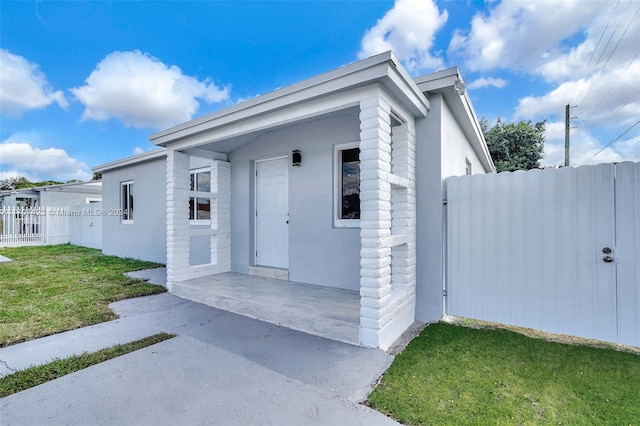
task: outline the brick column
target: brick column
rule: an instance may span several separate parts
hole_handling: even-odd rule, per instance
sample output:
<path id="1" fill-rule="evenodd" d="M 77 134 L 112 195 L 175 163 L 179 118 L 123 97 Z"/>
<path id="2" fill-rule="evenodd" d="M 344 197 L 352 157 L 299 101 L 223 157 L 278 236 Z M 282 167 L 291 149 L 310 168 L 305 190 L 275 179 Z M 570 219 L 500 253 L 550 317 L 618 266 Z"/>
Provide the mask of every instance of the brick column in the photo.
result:
<path id="1" fill-rule="evenodd" d="M 390 106 L 376 92 L 375 96 L 362 100 L 360 106 L 360 183 L 361 217 L 360 221 L 361 233 L 361 266 L 360 290 L 361 296 L 360 343 L 366 346 L 381 347 L 380 334 L 382 329 L 391 319 L 389 303 L 391 299 L 391 249 L 384 243 L 391 235 L 391 188 L 388 178 L 391 168 Z"/>
<path id="2" fill-rule="evenodd" d="M 189 155 L 168 148 L 167 153 L 167 229 L 167 287 L 170 292 L 174 282 L 179 281 L 182 273 L 188 270 L 189 266 L 189 191 L 190 187 L 189 164 Z"/>

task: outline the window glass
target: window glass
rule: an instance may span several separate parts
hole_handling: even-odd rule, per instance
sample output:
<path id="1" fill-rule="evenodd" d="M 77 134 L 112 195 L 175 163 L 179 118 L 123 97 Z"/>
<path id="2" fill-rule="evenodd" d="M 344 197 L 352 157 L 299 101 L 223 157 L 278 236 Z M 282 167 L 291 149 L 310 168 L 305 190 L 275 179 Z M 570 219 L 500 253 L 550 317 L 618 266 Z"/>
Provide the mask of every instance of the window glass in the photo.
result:
<path id="1" fill-rule="evenodd" d="M 341 150 L 341 157 L 340 161 L 341 165 L 341 200 L 340 219 L 360 219 L 360 171 L 359 148 Z"/>
<path id="2" fill-rule="evenodd" d="M 189 202 L 189 220 L 210 220 L 211 201 L 209 198 L 195 197 L 190 197 Z M 190 191 L 211 192 L 211 171 L 194 171 L 190 173 Z"/>
<path id="3" fill-rule="evenodd" d="M 196 174 L 197 186 L 197 191 L 210 192 L 210 173 L 211 172 L 208 171 L 204 172 L 200 172 Z"/>
<path id="4" fill-rule="evenodd" d="M 123 182 L 121 185 L 121 199 L 122 221 L 133 221 L 134 198 L 133 189 L 133 182 Z"/>

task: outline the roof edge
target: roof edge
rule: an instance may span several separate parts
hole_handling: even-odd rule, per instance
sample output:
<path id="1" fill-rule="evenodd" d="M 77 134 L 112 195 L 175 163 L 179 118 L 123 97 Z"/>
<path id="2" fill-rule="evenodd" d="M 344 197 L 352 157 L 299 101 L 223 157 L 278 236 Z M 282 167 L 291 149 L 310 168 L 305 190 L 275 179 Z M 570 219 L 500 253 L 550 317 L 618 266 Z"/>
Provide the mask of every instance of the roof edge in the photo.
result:
<path id="1" fill-rule="evenodd" d="M 131 156 L 121 159 L 99 165 L 96 166 L 91 169 L 94 173 L 102 173 L 106 171 L 123 167 L 152 160 L 166 156 L 166 148 L 159 148 L 154 150 Z"/>
<path id="2" fill-rule="evenodd" d="M 279 109 L 299 102 L 304 99 L 298 95 L 335 82 L 348 82 L 350 77 L 356 74 L 372 71 L 361 84 L 370 83 L 376 79 L 385 84 L 396 84 L 400 80 L 415 96 L 413 101 L 425 105 L 415 106 L 417 110 L 427 111 L 430 106 L 427 100 L 413 80 L 401 66 L 399 61 L 390 50 L 383 53 L 339 67 L 330 71 L 304 80 L 221 110 L 149 135 L 149 139 L 158 146 L 165 146 L 173 141 L 204 131 L 227 125 L 234 121 L 263 114 L 271 110 Z M 336 86 L 325 94 L 329 94 L 352 86 L 347 86 L 340 88 Z M 391 78 L 390 70 L 394 70 L 395 76 Z"/>

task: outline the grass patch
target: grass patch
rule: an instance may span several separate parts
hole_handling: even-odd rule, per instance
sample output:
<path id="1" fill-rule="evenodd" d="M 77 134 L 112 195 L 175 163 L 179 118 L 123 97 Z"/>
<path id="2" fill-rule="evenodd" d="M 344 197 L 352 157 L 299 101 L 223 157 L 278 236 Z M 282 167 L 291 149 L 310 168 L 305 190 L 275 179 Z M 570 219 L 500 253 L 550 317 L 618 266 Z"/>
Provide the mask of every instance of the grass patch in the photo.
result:
<path id="1" fill-rule="evenodd" d="M 104 255 L 98 250 L 65 244 L 65 245 L 11 248 L 0 249 L 0 253 L 14 261 L 0 263 L 0 347 L 115 319 L 117 315 L 107 307 L 109 303 L 123 299 L 160 293 L 166 291 L 163 287 L 126 277 L 125 272 L 161 266 L 155 263 Z"/>
<path id="2" fill-rule="evenodd" d="M 425 328 L 394 361 L 370 396 L 368 403 L 373 407 L 406 424 L 449 424 L 453 425 L 476 424 L 637 424 L 640 417 L 640 355 L 608 349 L 561 344 L 524 336 L 511 331 L 498 329 L 473 329 L 438 322 Z"/>
<path id="3" fill-rule="evenodd" d="M 160 333 L 155 335 L 126 344 L 118 345 L 92 353 L 86 353 L 62 359 L 57 359 L 49 363 L 37 366 L 30 367 L 24 370 L 18 371 L 0 378 L 0 398 L 10 395 L 55 379 L 91 366 L 155 344 L 176 336 L 174 334 Z"/>

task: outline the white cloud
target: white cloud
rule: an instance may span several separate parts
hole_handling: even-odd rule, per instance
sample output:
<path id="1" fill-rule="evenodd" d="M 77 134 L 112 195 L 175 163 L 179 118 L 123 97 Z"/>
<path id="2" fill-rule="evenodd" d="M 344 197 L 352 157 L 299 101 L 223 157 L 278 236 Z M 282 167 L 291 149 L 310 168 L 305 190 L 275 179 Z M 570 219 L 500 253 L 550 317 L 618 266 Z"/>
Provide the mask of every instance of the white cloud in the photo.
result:
<path id="1" fill-rule="evenodd" d="M 72 158 L 64 149 L 54 148 L 40 149 L 26 142 L 16 142 L 14 137 L 0 143 L 0 155 L 2 167 L 6 170 L 0 171 L 9 177 L 16 176 L 24 176 L 31 180 L 52 180 L 67 181 L 72 179 L 83 180 L 89 180 L 91 176 L 87 163 Z"/>
<path id="2" fill-rule="evenodd" d="M 127 125 L 137 127 L 163 128 L 182 122 L 190 120 L 200 106 L 199 100 L 209 103 L 228 101 L 229 97 L 229 87 L 217 87 L 209 78 L 201 81 L 194 77 L 185 75 L 176 65 L 167 65 L 148 54 L 137 51 L 117 52 L 107 55 L 85 81 L 85 85 L 70 90 L 85 107 L 82 120 L 107 120 L 111 118 L 117 118 Z"/>
<path id="3" fill-rule="evenodd" d="M 62 91 L 53 91 L 47 81 L 45 74 L 41 72 L 38 65 L 21 56 L 13 54 L 4 49 L 0 49 L 0 113 L 12 115 L 20 115 L 27 110 L 43 108 L 55 102 L 62 108 L 66 108 L 68 103 Z"/>
<path id="4" fill-rule="evenodd" d="M 572 98 L 579 108 L 572 109 L 572 115 L 576 115 L 578 122 L 582 121 L 592 126 L 613 126 L 621 127 L 633 124 L 640 116 L 640 62 L 636 61 L 627 69 L 620 67 L 604 73 L 573 81 L 562 83 L 553 90 L 541 96 L 529 96 L 521 99 L 515 109 L 515 117 L 522 119 L 544 119 L 551 115 L 564 115 L 566 105 Z"/>
<path id="5" fill-rule="evenodd" d="M 139 147 L 136 146 L 133 150 L 133 155 L 136 155 L 144 153 L 146 151 L 143 148 Z"/>
<path id="6" fill-rule="evenodd" d="M 570 149 L 570 165 L 575 166 L 586 164 L 593 164 L 626 161 L 640 161 L 640 135 L 627 139 L 623 138 L 602 150 L 604 144 L 611 141 L 600 141 L 586 129 L 577 128 L 571 130 Z M 544 157 L 541 162 L 543 166 L 556 166 L 564 163 L 564 151 L 565 147 L 564 138 L 564 122 L 557 121 L 546 124 Z M 592 157 L 601 150 L 603 151 Z"/>
<path id="7" fill-rule="evenodd" d="M 562 42 L 583 30 L 607 12 L 611 3 L 593 1 L 567 0 L 559 2 L 555 0 L 538 0 L 534 1 L 501 1 L 486 14 L 478 13 L 472 19 L 471 28 L 468 32 L 456 31 L 449 45 L 449 54 L 460 55 L 470 69 L 484 71 L 498 68 L 520 70 L 531 73 L 541 72 L 540 65 L 551 61 L 559 56 L 565 55 L 567 49 Z"/>
<path id="8" fill-rule="evenodd" d="M 410 72 L 420 72 L 443 67 L 442 55 L 431 53 L 435 35 L 444 25 L 449 17 L 446 9 L 441 13 L 433 0 L 397 0 L 394 6 L 371 28 L 367 30 L 361 41 L 361 49 L 358 54 L 358 58 L 361 59 L 390 50 L 399 58 Z"/>
<path id="9" fill-rule="evenodd" d="M 500 78 L 486 77 L 481 77 L 466 85 L 470 89 L 477 89 L 486 87 L 491 86 L 498 88 L 503 88 L 509 83 L 505 80 Z"/>

